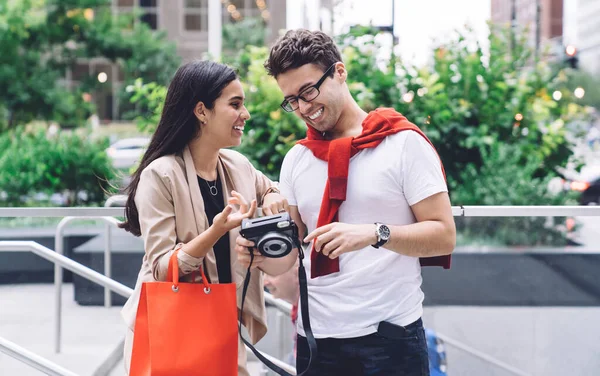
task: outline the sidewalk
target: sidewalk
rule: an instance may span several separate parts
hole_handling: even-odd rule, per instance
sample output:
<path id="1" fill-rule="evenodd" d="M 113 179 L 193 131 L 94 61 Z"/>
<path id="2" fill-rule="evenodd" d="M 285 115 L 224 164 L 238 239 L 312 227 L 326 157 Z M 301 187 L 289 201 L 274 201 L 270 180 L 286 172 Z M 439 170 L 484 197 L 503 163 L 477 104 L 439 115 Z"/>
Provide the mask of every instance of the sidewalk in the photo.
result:
<path id="1" fill-rule="evenodd" d="M 5 338 L 73 372 L 83 376 L 91 376 L 113 352 L 123 338 L 124 324 L 120 316 L 120 307 L 107 308 L 101 307 L 81 307 L 73 301 L 73 284 L 63 284 L 62 352 L 58 354 L 54 353 L 54 287 L 50 284 L 16 285 L 0 285 L 0 336 Z M 42 373 L 0 352 L 0 375 L 38 376 Z"/>

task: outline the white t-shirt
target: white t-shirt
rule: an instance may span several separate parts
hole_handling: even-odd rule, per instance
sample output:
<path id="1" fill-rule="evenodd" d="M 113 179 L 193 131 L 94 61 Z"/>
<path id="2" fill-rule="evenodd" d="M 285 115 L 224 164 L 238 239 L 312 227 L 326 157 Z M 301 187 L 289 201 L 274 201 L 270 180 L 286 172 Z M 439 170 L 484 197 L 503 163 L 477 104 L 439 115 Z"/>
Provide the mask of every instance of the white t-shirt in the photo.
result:
<path id="1" fill-rule="evenodd" d="M 382 247 L 377 249 L 370 246 L 357 251 L 343 254 L 339 257 L 340 272 L 311 279 L 310 274 L 311 263 L 309 255 L 305 255 L 304 264 L 308 277 L 309 311 L 312 330 L 316 338 L 351 338 L 376 333 L 378 322 L 387 321 L 404 326 L 421 318 L 423 297 L 421 271 L 418 258 L 401 255 Z M 410 206 L 434 194 L 448 191 L 437 154 L 424 138 L 415 132 L 406 130 L 385 138 L 376 148 L 364 149 L 351 158 L 350 163 L 346 200 L 341 206 L 338 214 L 339 222 L 355 224 L 372 224 L 379 222 L 390 225 L 408 225 L 416 222 Z M 313 231 L 316 227 L 327 177 L 327 163 L 315 157 L 309 149 L 297 144 L 287 153 L 282 166 L 280 180 L 280 190 L 290 204 L 298 207 L 301 217 L 309 232 Z M 305 336 L 299 308 L 298 332 Z"/>

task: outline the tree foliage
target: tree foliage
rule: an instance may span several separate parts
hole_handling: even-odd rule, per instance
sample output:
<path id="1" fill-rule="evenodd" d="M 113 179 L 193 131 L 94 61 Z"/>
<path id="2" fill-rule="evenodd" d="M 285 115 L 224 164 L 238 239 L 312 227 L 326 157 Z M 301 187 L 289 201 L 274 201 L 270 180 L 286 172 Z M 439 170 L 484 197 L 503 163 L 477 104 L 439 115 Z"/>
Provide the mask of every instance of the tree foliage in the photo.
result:
<path id="1" fill-rule="evenodd" d="M 82 59 L 103 58 L 107 61 L 119 64 L 125 83 L 131 82 L 138 76 L 164 84 L 168 81 L 179 63 L 174 45 L 166 41 L 165 34 L 153 32 L 142 22 L 133 22 L 135 15 L 114 15 L 110 8 L 110 0 L 19 0 L 0 3 L 0 99 L 0 130 L 14 127 L 19 124 L 25 124 L 35 119 L 55 121 L 64 126 L 77 126 L 83 124 L 93 110 L 91 103 L 85 100 L 82 94 L 99 89 L 103 84 L 91 76 L 82 78 L 83 84 L 77 87 L 67 87 L 65 79 L 67 70 Z"/>

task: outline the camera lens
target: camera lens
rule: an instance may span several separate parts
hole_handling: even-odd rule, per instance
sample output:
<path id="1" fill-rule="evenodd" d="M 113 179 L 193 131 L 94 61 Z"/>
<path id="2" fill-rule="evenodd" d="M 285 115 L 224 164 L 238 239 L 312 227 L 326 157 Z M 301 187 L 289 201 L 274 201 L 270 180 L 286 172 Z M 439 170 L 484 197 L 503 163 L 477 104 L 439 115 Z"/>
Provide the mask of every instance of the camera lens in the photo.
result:
<path id="1" fill-rule="evenodd" d="M 268 246 L 270 250 L 270 251 L 277 252 L 281 249 L 281 245 L 278 243 L 273 242 L 273 244 L 269 244 Z"/>
<path id="2" fill-rule="evenodd" d="M 262 237 L 258 242 L 257 247 L 259 251 L 262 254 L 267 257 L 275 258 L 282 257 L 290 253 L 293 247 L 292 241 L 289 237 L 276 232 L 269 232 Z"/>

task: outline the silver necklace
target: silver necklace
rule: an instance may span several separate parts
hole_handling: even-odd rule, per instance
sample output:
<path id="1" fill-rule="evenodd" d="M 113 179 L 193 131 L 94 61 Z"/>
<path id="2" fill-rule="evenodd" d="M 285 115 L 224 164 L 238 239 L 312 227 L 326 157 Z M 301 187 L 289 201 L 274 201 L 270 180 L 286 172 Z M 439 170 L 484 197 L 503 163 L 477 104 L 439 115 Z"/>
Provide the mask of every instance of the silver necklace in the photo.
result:
<path id="1" fill-rule="evenodd" d="M 205 180 L 206 183 L 209 188 L 210 194 L 214 196 L 216 196 L 218 193 L 217 184 L 217 180 L 214 181 L 214 185 L 212 187 L 209 183 L 208 180 Z"/>

